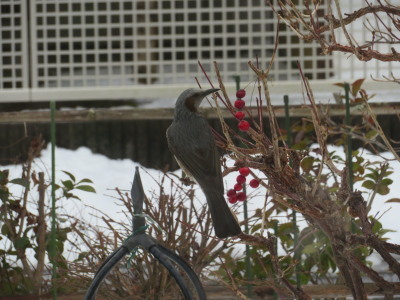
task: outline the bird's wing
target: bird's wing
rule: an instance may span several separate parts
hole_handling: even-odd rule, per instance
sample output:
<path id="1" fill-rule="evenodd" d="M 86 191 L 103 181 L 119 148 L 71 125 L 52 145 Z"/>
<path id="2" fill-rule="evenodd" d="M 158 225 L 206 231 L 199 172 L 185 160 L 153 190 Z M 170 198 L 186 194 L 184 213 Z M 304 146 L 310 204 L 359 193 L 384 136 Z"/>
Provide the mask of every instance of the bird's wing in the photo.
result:
<path id="1" fill-rule="evenodd" d="M 196 141 L 187 141 L 178 147 L 176 145 L 176 137 L 167 129 L 167 140 L 171 151 L 175 156 L 181 166 L 187 172 L 198 182 L 204 181 L 205 177 L 212 177 L 216 176 L 220 177 L 221 170 L 220 167 L 219 157 L 213 138 L 205 139 L 207 142 L 196 143 Z"/>

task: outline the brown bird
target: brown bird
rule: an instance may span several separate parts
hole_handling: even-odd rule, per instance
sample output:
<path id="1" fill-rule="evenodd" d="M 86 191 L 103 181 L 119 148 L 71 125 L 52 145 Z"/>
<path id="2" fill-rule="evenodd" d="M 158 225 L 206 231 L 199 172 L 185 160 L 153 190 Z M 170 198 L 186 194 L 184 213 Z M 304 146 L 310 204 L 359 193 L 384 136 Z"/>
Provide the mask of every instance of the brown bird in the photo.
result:
<path id="1" fill-rule="evenodd" d="M 220 89 L 213 89 L 203 90 L 197 89 L 187 89 L 177 99 L 175 108 L 174 119 L 171 125 L 166 132 L 169 149 L 174 155 L 178 163 L 186 174 L 194 179 L 200 186 L 206 197 L 213 222 L 215 233 L 218 237 L 223 238 L 239 235 L 242 231 L 235 217 L 228 206 L 224 197 L 224 189 L 220 163 L 220 157 L 216 147 L 214 138 L 208 123 L 199 113 L 198 108 L 204 97 Z"/>

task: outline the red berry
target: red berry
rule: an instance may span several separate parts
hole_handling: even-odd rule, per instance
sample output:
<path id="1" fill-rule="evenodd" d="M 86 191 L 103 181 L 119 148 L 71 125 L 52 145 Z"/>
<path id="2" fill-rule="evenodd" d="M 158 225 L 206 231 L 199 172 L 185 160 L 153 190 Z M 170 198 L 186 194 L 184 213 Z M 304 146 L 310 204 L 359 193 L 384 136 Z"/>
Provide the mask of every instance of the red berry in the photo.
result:
<path id="1" fill-rule="evenodd" d="M 236 179 L 236 180 L 238 184 L 242 184 L 246 182 L 246 177 L 242 175 L 238 175 Z"/>
<path id="2" fill-rule="evenodd" d="M 258 187 L 260 183 L 258 179 L 252 179 L 249 184 L 252 188 L 256 188 Z"/>
<path id="3" fill-rule="evenodd" d="M 244 120 L 243 120 L 239 122 L 238 127 L 241 131 L 247 131 L 250 127 L 250 126 L 249 122 L 248 122 Z"/>
<path id="4" fill-rule="evenodd" d="M 227 196 L 230 197 L 234 195 L 236 195 L 236 191 L 233 189 L 229 189 L 227 192 Z"/>
<path id="5" fill-rule="evenodd" d="M 243 167 L 239 169 L 239 173 L 244 176 L 248 176 L 250 173 L 250 169 L 247 167 Z"/>
<path id="6" fill-rule="evenodd" d="M 235 113 L 235 117 L 240 120 L 241 120 L 245 117 L 245 113 L 241 111 L 239 111 Z"/>
<path id="7" fill-rule="evenodd" d="M 237 183 L 237 184 L 234 185 L 234 190 L 237 191 L 241 191 L 243 188 L 242 184 Z"/>
<path id="8" fill-rule="evenodd" d="M 245 193 L 244 192 L 240 192 L 238 193 L 237 193 L 236 197 L 238 201 L 245 201 L 246 199 L 247 198 Z"/>
<path id="9" fill-rule="evenodd" d="M 235 204 L 238 200 L 236 195 L 234 195 L 228 198 L 228 202 L 232 204 Z"/>
<path id="10" fill-rule="evenodd" d="M 236 94 L 237 98 L 244 98 L 246 94 L 245 90 L 243 89 L 241 89 L 237 91 Z"/>
<path id="11" fill-rule="evenodd" d="M 245 105 L 245 101 L 241 99 L 238 99 L 234 102 L 234 106 L 238 109 L 242 109 Z"/>

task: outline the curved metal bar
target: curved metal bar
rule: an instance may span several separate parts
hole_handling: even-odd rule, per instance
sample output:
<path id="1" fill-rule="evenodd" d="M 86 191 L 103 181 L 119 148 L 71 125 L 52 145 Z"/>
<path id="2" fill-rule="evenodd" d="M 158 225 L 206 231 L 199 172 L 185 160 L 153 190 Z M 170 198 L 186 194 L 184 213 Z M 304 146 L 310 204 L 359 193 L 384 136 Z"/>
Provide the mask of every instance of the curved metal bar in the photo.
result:
<path id="1" fill-rule="evenodd" d="M 87 300 L 93 300 L 102 281 L 106 276 L 112 269 L 129 251 L 126 247 L 122 246 L 121 245 L 114 253 L 110 255 L 97 272 L 86 294 L 84 299 Z"/>
<path id="2" fill-rule="evenodd" d="M 187 288 L 186 283 L 181 275 L 175 267 L 170 263 L 169 258 L 164 254 L 162 250 L 161 250 L 156 246 L 154 246 L 149 249 L 150 254 L 151 252 L 155 258 L 159 260 L 174 278 L 181 290 L 186 300 L 192 300 L 194 299 L 189 289 Z"/>
<path id="3" fill-rule="evenodd" d="M 207 297 L 200 280 L 197 275 L 193 270 L 188 264 L 188 263 L 175 253 L 172 251 L 160 245 L 155 246 L 159 248 L 160 248 L 165 255 L 169 257 L 169 259 L 173 261 L 179 265 L 188 276 L 193 284 L 196 290 L 200 300 L 205 300 L 208 298 Z"/>
<path id="4" fill-rule="evenodd" d="M 101 282 L 105 277 L 112 269 L 125 255 L 129 253 L 139 245 L 143 245 L 147 249 L 156 243 L 147 235 L 142 233 L 138 235 L 133 235 L 127 238 L 124 242 L 122 246 L 117 249 L 111 254 L 107 258 L 102 264 L 96 273 L 90 286 L 85 296 L 85 300 L 94 300 L 99 286 Z"/>
<path id="5" fill-rule="evenodd" d="M 102 281 L 106 276 L 123 257 L 135 248 L 140 245 L 152 254 L 163 266 L 167 268 L 169 272 L 174 278 L 181 290 L 186 300 L 190 300 L 195 299 L 189 289 L 184 279 L 175 266 L 171 262 L 176 263 L 187 275 L 195 288 L 200 300 L 204 300 L 207 299 L 199 279 L 197 276 L 187 263 L 172 251 L 160 245 L 152 238 L 145 234 L 140 234 L 138 235 L 129 237 L 124 243 L 124 244 L 112 253 L 101 266 L 96 273 L 91 285 L 88 290 L 85 296 L 85 300 L 93 300 Z"/>

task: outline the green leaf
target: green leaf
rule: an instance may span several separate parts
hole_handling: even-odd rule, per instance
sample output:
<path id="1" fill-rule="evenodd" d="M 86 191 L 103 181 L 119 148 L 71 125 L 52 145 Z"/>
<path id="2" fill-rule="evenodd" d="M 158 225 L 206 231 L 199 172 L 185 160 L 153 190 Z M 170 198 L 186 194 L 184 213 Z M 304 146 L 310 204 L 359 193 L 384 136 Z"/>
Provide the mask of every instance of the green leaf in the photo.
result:
<path id="1" fill-rule="evenodd" d="M 386 201 L 384 202 L 387 203 L 400 203 L 400 198 L 392 198 Z"/>
<path id="2" fill-rule="evenodd" d="M 294 223 L 292 222 L 286 222 L 288 223 L 283 223 L 279 225 L 278 230 L 278 235 L 285 234 L 289 234 L 293 232 L 293 229 L 295 229 Z"/>
<path id="3" fill-rule="evenodd" d="M 30 182 L 25 178 L 16 178 L 11 180 L 10 179 L 10 183 L 11 183 L 23 186 L 24 187 L 29 190 Z"/>
<path id="4" fill-rule="evenodd" d="M 57 259 L 57 264 L 60 269 L 64 270 L 68 270 L 68 264 L 65 259 Z M 59 256 L 62 257 L 62 255 Z"/>
<path id="5" fill-rule="evenodd" d="M 364 180 L 364 178 L 360 176 L 355 175 L 353 178 L 354 182 L 358 182 Z"/>
<path id="6" fill-rule="evenodd" d="M 9 190 L 5 190 L 0 188 L 0 198 L 3 202 L 7 202 L 9 199 L 9 195 L 10 195 L 8 191 Z"/>
<path id="7" fill-rule="evenodd" d="M 287 234 L 284 234 L 280 233 L 276 236 L 278 236 L 282 244 L 283 245 L 284 245 L 288 248 L 293 246 L 293 239 L 291 235 Z"/>
<path id="8" fill-rule="evenodd" d="M 353 167 L 354 171 L 354 172 L 358 172 L 358 174 L 363 175 L 365 171 L 364 167 L 358 164 L 357 163 L 357 167 L 355 170 Z"/>
<path id="9" fill-rule="evenodd" d="M 384 234 L 389 233 L 396 232 L 396 230 L 385 229 L 381 229 L 379 233 L 379 236 L 383 236 Z"/>
<path id="10" fill-rule="evenodd" d="M 301 240 L 301 244 L 303 245 L 308 244 L 312 244 L 314 240 L 314 235 L 312 234 L 314 230 L 314 228 L 310 227 L 304 227 L 306 228 L 302 229 L 299 235 L 299 240 Z"/>
<path id="11" fill-rule="evenodd" d="M 364 158 L 360 156 L 358 156 L 356 157 L 357 163 L 359 163 L 360 164 L 364 162 Z"/>
<path id="12" fill-rule="evenodd" d="M 359 79 L 355 81 L 352 84 L 352 88 L 351 92 L 353 96 L 356 96 L 359 91 L 361 87 L 361 86 L 365 80 L 366 79 Z"/>
<path id="13" fill-rule="evenodd" d="M 75 182 L 76 180 L 75 176 L 69 172 L 65 171 L 61 171 L 64 173 L 69 176 L 72 181 Z"/>
<path id="14" fill-rule="evenodd" d="M 394 173 L 392 172 L 394 171 L 386 171 L 383 175 L 383 177 L 386 177 Z"/>
<path id="15" fill-rule="evenodd" d="M 10 232 L 8 225 L 4 224 L 3 225 L 1 229 L 1 234 L 5 236 L 7 236 Z"/>
<path id="16" fill-rule="evenodd" d="M 335 83 L 332 85 L 338 86 L 344 88 L 344 83 Z"/>
<path id="17" fill-rule="evenodd" d="M 378 176 L 377 175 L 373 173 L 368 173 L 370 174 L 366 174 L 365 177 L 367 177 L 373 179 L 374 182 L 378 180 Z"/>
<path id="18" fill-rule="evenodd" d="M 86 178 L 81 180 L 77 183 L 79 184 L 80 183 L 93 183 L 93 181 L 89 179 Z"/>
<path id="19" fill-rule="evenodd" d="M 353 173 L 357 173 L 358 172 L 359 174 L 363 174 L 365 170 L 364 169 L 358 162 L 353 162 L 352 167 Z"/>
<path id="20" fill-rule="evenodd" d="M 390 191 L 389 187 L 386 185 L 380 184 L 376 187 L 378 188 L 376 189 L 378 194 L 383 195 L 387 195 Z"/>
<path id="21" fill-rule="evenodd" d="M 387 186 L 392 184 L 393 182 L 393 180 L 389 178 L 386 178 L 384 179 L 379 183 Z"/>
<path id="22" fill-rule="evenodd" d="M 377 220 L 376 219 L 372 219 L 373 224 L 372 228 L 372 232 L 375 233 L 379 232 L 382 228 L 382 224 Z"/>
<path id="23" fill-rule="evenodd" d="M 375 184 L 374 182 L 370 180 L 367 180 L 363 182 L 362 186 L 368 189 L 374 190 L 373 189 L 375 188 Z"/>
<path id="24" fill-rule="evenodd" d="M 75 259 L 75 262 L 83 260 L 85 257 L 89 256 L 89 252 L 85 251 L 84 251 L 80 253 L 79 254 L 77 259 Z"/>
<path id="25" fill-rule="evenodd" d="M 96 193 L 96 191 L 92 186 L 86 185 L 79 185 L 81 186 L 77 186 L 74 188 L 78 189 L 88 192 Z"/>
<path id="26" fill-rule="evenodd" d="M 64 197 L 68 198 L 66 199 L 72 198 L 76 199 L 81 200 L 80 198 L 73 194 L 72 193 L 64 192 Z"/>
<path id="27" fill-rule="evenodd" d="M 18 239 L 14 242 L 14 245 L 16 249 L 26 249 L 30 244 L 29 240 L 27 236 L 23 236 L 25 237 L 22 237 Z"/>
<path id="28" fill-rule="evenodd" d="M 57 239 L 62 242 L 64 242 L 67 238 L 68 233 L 72 231 L 72 229 L 67 227 L 68 228 L 63 228 L 58 230 L 57 233 Z"/>
<path id="29" fill-rule="evenodd" d="M 321 255 L 320 266 L 321 271 L 324 273 L 326 273 L 329 269 L 329 256 L 325 253 Z"/>
<path id="30" fill-rule="evenodd" d="M 260 223 L 258 224 L 257 224 L 252 227 L 251 227 L 250 231 L 251 229 L 251 233 L 253 233 L 261 229 L 262 224 Z"/>
<path id="31" fill-rule="evenodd" d="M 62 181 L 62 183 L 67 190 L 72 190 L 74 187 L 74 185 L 72 181 L 70 180 L 65 180 L 67 181 Z"/>
<path id="32" fill-rule="evenodd" d="M 58 253 L 62 253 L 64 249 L 64 245 L 63 240 L 57 239 L 56 242 L 56 249 Z M 57 262 L 60 263 L 60 261 Z"/>
<path id="33" fill-rule="evenodd" d="M 309 156 L 307 157 L 306 157 L 302 160 L 300 164 L 302 168 L 305 172 L 310 172 L 312 168 L 314 161 L 315 160 L 314 157 Z"/>
<path id="34" fill-rule="evenodd" d="M 331 193 L 336 193 L 339 189 L 339 187 L 337 186 L 332 187 L 328 188 L 328 192 Z"/>
<path id="35" fill-rule="evenodd" d="M 300 276 L 300 280 L 302 285 L 306 285 L 310 280 L 311 276 L 307 274 L 301 273 L 298 275 Z"/>
<path id="36" fill-rule="evenodd" d="M 317 248 L 314 244 L 309 244 L 307 245 L 306 245 L 303 249 L 302 253 L 307 254 L 312 254 L 316 252 L 317 252 L 318 249 Z"/>
<path id="37" fill-rule="evenodd" d="M 378 133 L 378 132 L 374 130 L 371 130 L 367 132 L 365 136 L 367 139 L 372 140 L 376 137 L 377 137 Z"/>
<path id="38" fill-rule="evenodd" d="M 328 261 L 329 260 L 330 267 L 334 273 L 336 270 L 336 264 L 334 260 L 333 260 L 329 257 Z"/>
<path id="39" fill-rule="evenodd" d="M 310 142 L 309 140 L 305 138 L 306 139 L 304 139 L 293 145 L 293 149 L 298 150 L 303 150 L 307 148 Z"/>

